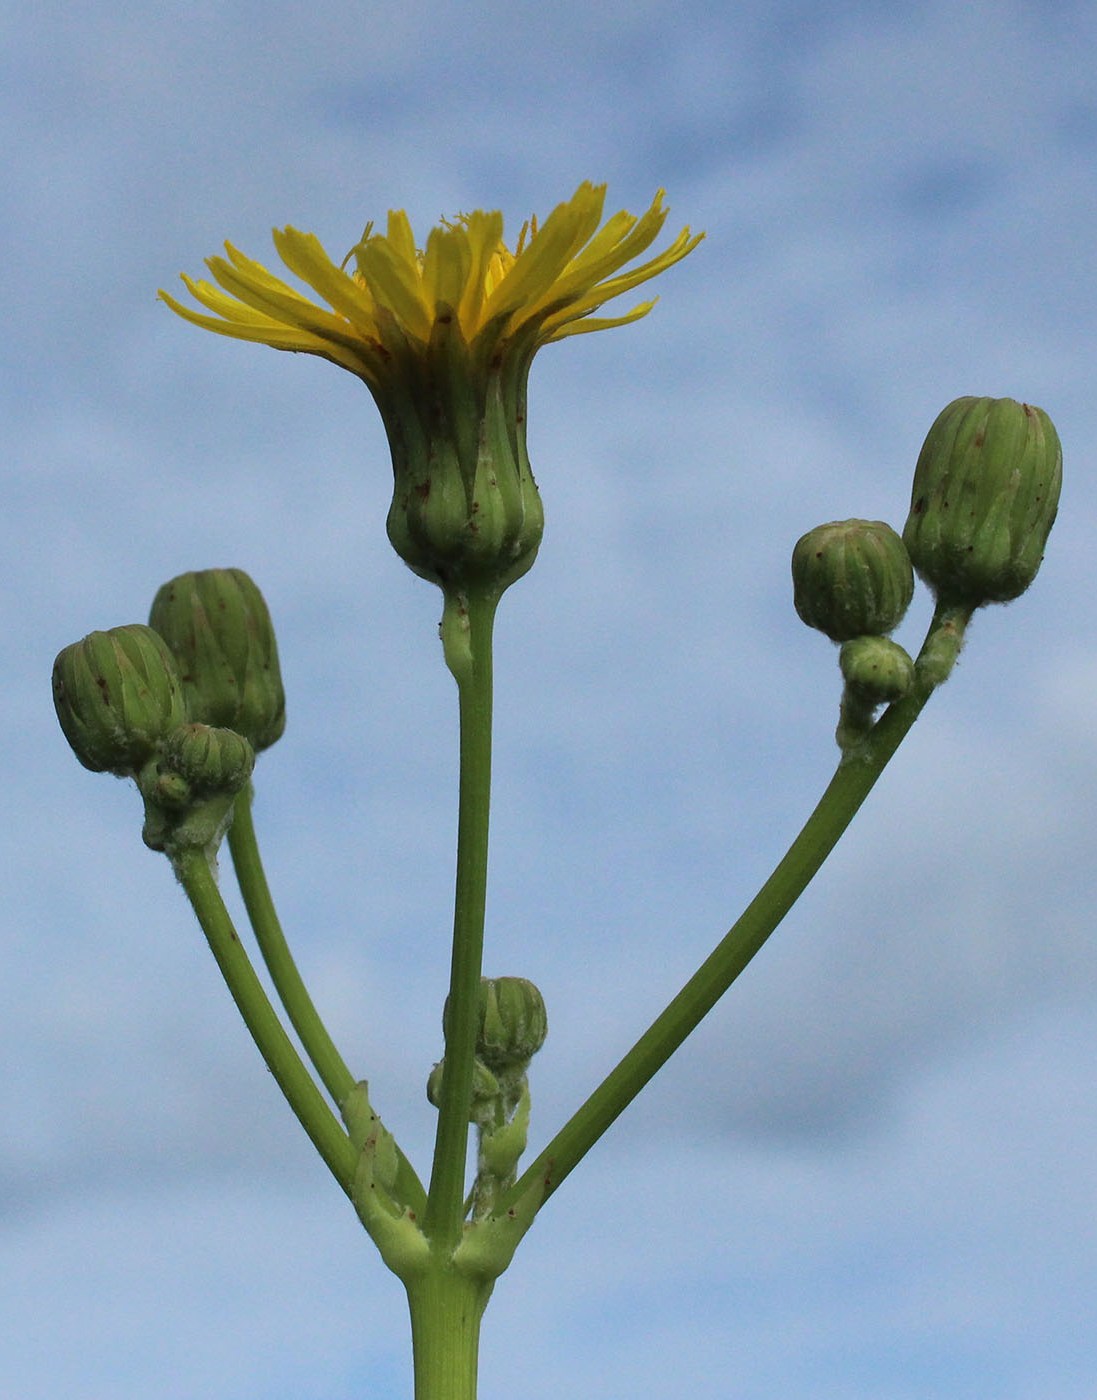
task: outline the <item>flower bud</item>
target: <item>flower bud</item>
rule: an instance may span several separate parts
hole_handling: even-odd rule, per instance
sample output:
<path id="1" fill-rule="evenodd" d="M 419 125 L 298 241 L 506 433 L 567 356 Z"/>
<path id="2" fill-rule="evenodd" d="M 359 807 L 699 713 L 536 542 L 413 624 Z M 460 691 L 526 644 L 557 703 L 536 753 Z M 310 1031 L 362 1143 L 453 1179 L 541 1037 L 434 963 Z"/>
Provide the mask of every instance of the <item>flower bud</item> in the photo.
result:
<path id="1" fill-rule="evenodd" d="M 490 1068 L 498 1072 L 515 1067 L 524 1068 L 544 1043 L 547 1033 L 547 1014 L 541 994 L 534 984 L 526 979 L 515 977 L 481 978 L 479 1009 L 479 1023 L 476 1046 L 476 1054 Z"/>
<path id="2" fill-rule="evenodd" d="M 62 650 L 54 662 L 52 682 L 55 707 L 62 730 L 80 762 L 92 771 L 107 771 L 122 777 L 137 773 L 153 756 L 164 738 L 186 719 L 183 692 L 174 659 L 160 635 L 144 625 L 134 624 L 105 631 L 96 631 Z"/>
<path id="3" fill-rule="evenodd" d="M 285 725 L 285 702 L 274 632 L 266 602 L 250 577 L 240 569 L 213 569 L 182 574 L 159 588 L 150 612 L 150 624 L 165 640 L 178 661 L 189 718 L 214 727 L 231 729 L 248 739 L 256 752 L 268 747 L 282 735 Z"/>
<path id="4" fill-rule="evenodd" d="M 231 820 L 236 795 L 250 779 L 255 754 L 249 741 L 236 731 L 188 722 L 173 730 L 163 744 L 156 763 L 147 767 L 137 781 L 145 801 L 144 843 L 152 849 L 174 856 L 187 849 L 202 848 L 214 853 Z"/>
<path id="5" fill-rule="evenodd" d="M 793 549 L 792 564 L 795 609 L 803 621 L 839 643 L 864 635 L 883 635 L 899 624 L 913 596 L 913 570 L 903 542 L 895 531 L 884 522 L 854 519 L 821 525 L 803 535 Z"/>
<path id="6" fill-rule="evenodd" d="M 912 658 L 901 646 L 887 637 L 863 636 L 846 641 L 840 649 L 839 662 L 841 671 L 846 684 L 856 689 L 864 699 L 874 705 L 892 702 L 901 698 L 911 689 L 915 678 L 915 667 Z"/>
<path id="7" fill-rule="evenodd" d="M 242 789 L 250 778 L 254 762 L 254 752 L 251 744 L 244 736 L 230 729 L 212 727 L 199 723 L 188 723 L 173 731 L 165 743 L 160 765 L 162 772 L 176 774 L 187 783 L 193 795 L 234 794 Z"/>
<path id="8" fill-rule="evenodd" d="M 476 1123 L 482 1116 L 484 1106 L 494 1103 L 500 1094 L 500 1086 L 496 1078 L 482 1061 L 475 1058 L 473 1068 L 473 1078 L 469 1120 Z M 444 1059 L 433 1066 L 427 1081 L 427 1098 L 434 1107 L 440 1108 L 445 1069 Z"/>
<path id="9" fill-rule="evenodd" d="M 1037 574 L 1057 511 L 1061 485 L 1061 447 L 1054 427 L 1044 410 L 1009 399 L 963 397 L 948 405 L 930 428 L 915 469 L 911 506 L 903 537 L 917 571 L 944 604 L 972 607 L 1014 599 L 1027 588 Z"/>

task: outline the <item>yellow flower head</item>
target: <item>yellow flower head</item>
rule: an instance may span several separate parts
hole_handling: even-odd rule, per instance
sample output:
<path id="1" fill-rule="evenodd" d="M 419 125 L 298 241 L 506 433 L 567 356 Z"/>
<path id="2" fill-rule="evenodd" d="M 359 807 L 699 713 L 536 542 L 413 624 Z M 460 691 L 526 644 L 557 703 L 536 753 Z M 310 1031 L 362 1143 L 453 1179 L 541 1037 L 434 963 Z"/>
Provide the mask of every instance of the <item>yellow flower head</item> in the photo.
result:
<path id="1" fill-rule="evenodd" d="M 644 316 L 655 302 L 645 301 L 617 318 L 596 318 L 590 313 L 684 258 L 702 238 L 684 229 L 665 251 L 627 271 L 620 271 L 652 245 L 668 215 L 659 190 L 649 210 L 638 218 L 621 211 L 601 225 L 605 187 L 584 183 L 540 225 L 533 219 L 523 227 L 513 253 L 503 241 L 502 213 L 478 211 L 444 222 L 429 231 L 425 250 L 419 251 L 406 213 L 390 211 L 386 235 L 374 233 L 370 224 L 342 266 L 335 265 L 315 236 L 289 227 L 272 233 L 282 262 L 329 305 L 321 307 L 227 243 L 227 257 L 211 257 L 207 264 L 216 282 L 181 278 L 196 300 L 214 314 L 209 316 L 182 305 L 163 290 L 159 296 L 183 318 L 224 335 L 323 356 L 361 376 L 371 388 L 382 389 L 393 370 L 388 343 L 396 332 L 421 345 L 429 344 L 438 324 L 454 320 L 472 354 L 503 342 L 532 342 L 528 351 L 566 336 L 621 325 Z"/>
<path id="2" fill-rule="evenodd" d="M 541 223 L 529 220 L 512 251 L 504 242 L 502 214 L 475 210 L 434 227 L 420 251 L 404 211 L 390 211 L 385 235 L 366 230 L 341 266 L 334 263 L 315 236 L 289 227 L 273 232 L 281 262 L 327 304 L 320 306 L 235 248 L 206 261 L 215 282 L 182 278 L 205 315 L 160 292 L 168 306 L 187 320 L 220 334 L 321 356 L 360 376 L 382 412 L 392 451 L 396 490 L 388 522 L 390 540 L 411 568 L 449 589 L 488 578 L 500 590 L 530 566 L 540 540 L 543 515 L 524 446 L 526 383 L 531 360 L 539 346 L 567 336 L 624 324 L 647 314 L 652 300 L 610 319 L 592 315 L 603 305 L 683 259 L 701 240 L 686 228 L 659 254 L 626 270 L 654 242 L 666 220 L 662 190 L 640 218 L 621 211 L 602 223 L 605 187 L 585 183 Z"/>

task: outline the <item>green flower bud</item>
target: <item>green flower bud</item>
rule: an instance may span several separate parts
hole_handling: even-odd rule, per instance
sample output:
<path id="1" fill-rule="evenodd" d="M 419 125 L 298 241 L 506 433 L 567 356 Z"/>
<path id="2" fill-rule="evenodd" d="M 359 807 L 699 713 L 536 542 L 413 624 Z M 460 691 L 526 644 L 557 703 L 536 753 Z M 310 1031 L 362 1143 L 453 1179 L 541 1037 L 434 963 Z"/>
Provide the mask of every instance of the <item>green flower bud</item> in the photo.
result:
<path id="1" fill-rule="evenodd" d="M 883 635 L 899 624 L 913 596 L 913 570 L 903 542 L 895 531 L 884 522 L 854 519 L 821 525 L 803 535 L 793 549 L 792 564 L 795 609 L 803 621 L 839 643 L 865 635 Z"/>
<path id="2" fill-rule="evenodd" d="M 842 645 L 839 655 L 840 670 L 847 685 L 856 688 L 865 700 L 875 705 L 893 702 L 908 693 L 914 683 L 915 669 L 913 660 L 903 647 L 888 638 L 875 636 L 864 636 L 848 640 Z"/>
<path id="3" fill-rule="evenodd" d="M 165 640 L 178 661 L 189 717 L 214 727 L 231 729 L 247 738 L 257 753 L 279 739 L 285 728 L 285 702 L 274 632 L 266 602 L 250 577 L 240 569 L 213 569 L 182 574 L 159 588 L 150 612 L 150 624 Z"/>
<path id="4" fill-rule="evenodd" d="M 970 607 L 1017 598 L 1037 574 L 1058 508 L 1062 470 L 1061 447 L 1054 427 L 1044 410 L 1009 399 L 963 397 L 948 405 L 934 422 L 922 448 L 915 470 L 910 513 L 902 534 L 917 571 L 944 604 Z"/>
<path id="5" fill-rule="evenodd" d="M 514 1068 L 524 1068 L 544 1043 L 547 1033 L 547 1015 L 542 995 L 532 982 L 519 977 L 481 978 L 479 1006 L 479 1023 L 476 1046 L 476 1054 L 490 1068 L 498 1072 Z"/>
<path id="6" fill-rule="evenodd" d="M 60 725 L 79 761 L 90 770 L 125 776 L 135 774 L 152 758 L 166 735 L 186 720 L 183 692 L 175 661 L 162 638 L 147 626 L 135 624 L 93 633 L 61 651 L 55 660 L 52 678 L 54 702 Z"/>
<path id="7" fill-rule="evenodd" d="M 148 847 L 171 854 L 194 847 L 215 850 L 231 820 L 235 796 L 248 783 L 254 763 L 254 752 L 248 740 L 235 731 L 192 722 L 177 727 L 165 740 L 155 765 L 149 765 L 137 779 L 146 804 L 143 838 Z"/>
<path id="8" fill-rule="evenodd" d="M 473 1068 L 473 1080 L 469 1118 L 471 1122 L 478 1122 L 483 1115 L 483 1110 L 485 1106 L 494 1104 L 501 1092 L 499 1082 L 483 1062 L 476 1058 Z M 445 1064 L 444 1059 L 433 1066 L 427 1082 L 427 1096 L 430 1103 L 437 1108 L 441 1106 L 442 1087 L 444 1078 Z"/>
<path id="9" fill-rule="evenodd" d="M 234 730 L 211 727 L 200 723 L 188 723 L 173 731 L 165 743 L 160 765 L 163 772 L 176 774 L 186 782 L 194 796 L 208 796 L 217 793 L 236 793 L 244 787 L 250 778 L 254 763 L 254 752 L 249 740 Z"/>

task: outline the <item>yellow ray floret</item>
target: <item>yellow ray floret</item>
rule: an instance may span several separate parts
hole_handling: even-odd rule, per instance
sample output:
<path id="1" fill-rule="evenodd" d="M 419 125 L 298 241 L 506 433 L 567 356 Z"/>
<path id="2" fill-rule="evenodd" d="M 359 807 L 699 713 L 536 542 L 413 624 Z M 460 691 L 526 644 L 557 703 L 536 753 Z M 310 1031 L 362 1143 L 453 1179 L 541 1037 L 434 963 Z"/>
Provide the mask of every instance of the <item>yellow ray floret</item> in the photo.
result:
<path id="1" fill-rule="evenodd" d="M 159 296 L 184 319 L 224 335 L 323 356 L 375 384 L 386 377 L 394 336 L 426 346 L 439 322 L 456 323 L 469 347 L 488 351 L 519 338 L 527 354 L 546 342 L 627 323 L 646 314 L 654 301 L 643 302 L 617 317 L 594 318 L 591 312 L 683 259 L 702 239 L 685 228 L 661 253 L 627 270 L 622 270 L 652 245 L 667 217 L 661 189 L 642 217 L 620 211 L 602 224 L 605 187 L 583 183 L 571 199 L 557 206 L 541 225 L 532 219 L 523 229 L 513 252 L 503 240 L 502 214 L 477 210 L 432 228 L 424 250 L 418 249 L 405 212 L 391 211 L 384 235 L 369 226 L 342 266 L 335 264 L 315 236 L 290 227 L 274 231 L 275 246 L 283 264 L 327 304 L 318 305 L 227 243 L 226 256 L 206 260 L 214 282 L 183 277 L 184 284 L 205 312 L 183 305 L 162 290 Z"/>

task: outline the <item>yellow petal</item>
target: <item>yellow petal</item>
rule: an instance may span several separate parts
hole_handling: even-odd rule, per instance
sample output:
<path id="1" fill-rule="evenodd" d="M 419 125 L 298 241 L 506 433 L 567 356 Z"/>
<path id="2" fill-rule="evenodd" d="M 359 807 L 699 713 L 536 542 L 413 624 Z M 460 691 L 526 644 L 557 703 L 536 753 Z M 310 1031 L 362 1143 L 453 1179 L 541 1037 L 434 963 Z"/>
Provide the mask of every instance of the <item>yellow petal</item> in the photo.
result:
<path id="1" fill-rule="evenodd" d="M 682 231 L 671 246 L 651 260 L 617 277 L 606 280 L 594 286 L 586 294 L 574 297 L 573 306 L 574 311 L 592 310 L 613 298 L 654 277 L 683 258 L 696 247 L 705 235 L 692 236 L 688 228 Z"/>
<path id="2" fill-rule="evenodd" d="M 578 249 L 587 242 L 600 220 L 605 187 L 584 184 L 571 201 L 557 206 L 515 260 L 514 265 L 488 298 L 482 314 L 485 321 L 505 312 L 509 313 L 533 311 L 550 292 L 554 282 Z"/>
<path id="3" fill-rule="evenodd" d="M 622 209 L 602 223 L 606 186 L 583 182 L 571 198 L 556 206 L 542 224 L 533 217 L 524 225 L 513 252 L 503 243 L 503 219 L 498 211 L 475 211 L 433 229 L 421 254 L 405 211 L 390 210 L 385 235 L 374 234 L 371 223 L 345 262 L 337 268 L 316 236 L 288 227 L 274 232 L 275 245 L 286 268 L 316 293 L 324 305 L 317 304 L 228 243 L 226 256 L 207 260 L 216 283 L 183 279 L 197 303 L 212 315 L 185 308 L 164 293 L 164 301 L 185 319 L 221 334 L 325 356 L 378 386 L 395 373 L 391 356 L 396 336 L 426 346 L 444 310 L 456 311 L 462 335 L 476 360 L 499 353 L 523 356 L 539 343 L 623 325 L 648 314 L 650 300 L 617 317 L 594 316 L 602 305 L 650 279 L 687 255 L 701 239 L 685 228 L 664 251 L 631 269 L 627 266 L 652 246 L 667 218 L 662 189 L 638 219 Z M 352 256 L 357 264 L 354 275 L 344 271 Z"/>
<path id="4" fill-rule="evenodd" d="M 193 279 L 182 273 L 181 279 L 194 298 L 211 310 L 230 321 L 263 325 L 285 325 L 280 321 L 275 321 L 270 316 L 247 305 L 206 281 Z"/>
<path id="5" fill-rule="evenodd" d="M 368 291 L 334 264 L 315 235 L 302 233 L 290 227 L 272 232 L 280 256 L 287 267 L 317 292 L 364 336 L 371 339 L 376 338 L 377 330 L 372 300 Z"/>
<path id="6" fill-rule="evenodd" d="M 422 269 L 423 296 L 435 313 L 442 305 L 457 313 L 466 288 L 472 263 L 472 256 L 467 233 L 463 227 L 434 227 L 429 236 Z"/>
<path id="7" fill-rule="evenodd" d="M 232 322 L 268 330 L 275 328 L 306 333 L 312 341 L 330 342 L 352 354 L 368 348 L 347 322 L 314 306 L 266 273 L 273 290 L 260 292 L 249 286 L 242 274 L 239 293 L 231 284 L 235 273 L 222 259 L 209 259 L 211 267 L 232 296 L 205 282 L 196 282 L 184 275 L 182 280 L 198 301 Z M 290 296 L 290 304 L 287 310 L 286 299 L 277 295 L 278 287 Z M 280 336 L 279 348 L 286 348 Z M 299 308 L 312 315 L 301 314 Z"/>
<path id="8" fill-rule="evenodd" d="M 630 311 L 620 316 L 611 318 L 593 318 L 585 314 L 571 320 L 561 319 L 550 318 L 545 324 L 545 330 L 551 332 L 544 337 L 545 341 L 555 342 L 570 336 L 604 330 L 631 323 L 648 314 L 659 298 L 653 298 L 646 302 L 639 304 Z"/>
<path id="9" fill-rule="evenodd" d="M 372 238 L 356 252 L 359 272 L 375 301 L 389 310 L 408 332 L 426 344 L 429 339 L 433 315 L 424 303 L 418 268 L 414 262 L 410 264 L 400 251 L 387 237 L 377 236 Z"/>
<path id="10" fill-rule="evenodd" d="M 464 220 L 471 261 L 464 294 L 459 310 L 459 316 L 467 338 L 472 338 L 481 327 L 481 315 L 484 302 L 491 289 L 488 285 L 489 268 L 501 244 L 503 232 L 503 218 L 500 212 L 475 211 Z"/>
<path id="11" fill-rule="evenodd" d="M 177 314 L 191 323 L 227 337 L 265 344 L 277 349 L 311 353 L 328 359 L 362 377 L 372 377 L 370 369 L 359 358 L 335 345 L 303 332 L 275 323 L 227 321 L 215 316 L 206 316 L 183 305 L 165 291 L 160 290 L 159 297 Z"/>
<path id="12" fill-rule="evenodd" d="M 413 269 L 418 265 L 417 249 L 411 224 L 404 210 L 389 211 L 386 238 L 398 256 Z"/>
<path id="13" fill-rule="evenodd" d="M 217 282 L 241 302 L 287 325 L 322 335 L 329 333 L 346 335 L 347 327 L 330 312 L 326 312 L 284 284 L 256 264 L 252 267 L 242 266 L 239 253 L 233 262 L 217 257 L 208 259 L 208 265 Z"/>
<path id="14" fill-rule="evenodd" d="M 661 208 L 662 190 L 651 207 L 640 219 L 635 219 L 623 211 L 608 222 L 604 228 L 569 266 L 560 281 L 562 289 L 570 290 L 580 285 L 592 286 L 643 252 L 658 237 L 667 216 L 667 211 Z M 611 239 L 602 237 L 611 231 L 619 235 Z"/>

